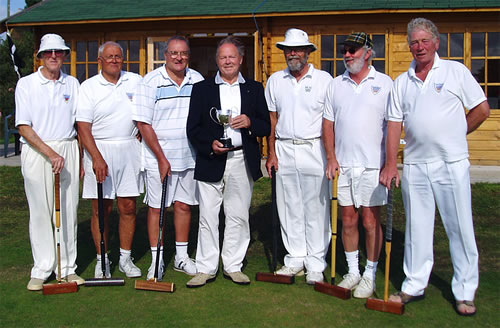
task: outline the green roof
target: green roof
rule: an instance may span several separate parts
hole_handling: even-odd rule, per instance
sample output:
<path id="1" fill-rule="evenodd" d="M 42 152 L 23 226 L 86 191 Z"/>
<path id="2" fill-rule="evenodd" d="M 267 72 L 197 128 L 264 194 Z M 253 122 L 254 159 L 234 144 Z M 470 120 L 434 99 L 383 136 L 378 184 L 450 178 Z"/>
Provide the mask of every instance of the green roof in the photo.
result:
<path id="1" fill-rule="evenodd" d="M 374 10 L 381 9 L 448 9 L 471 8 L 500 8 L 500 2 L 496 0 L 334 0 L 211 0 L 96 0 L 46 0 L 10 18 L 7 23 L 33 23 L 69 21 L 105 20 L 174 17 L 234 15 L 249 15 L 253 13 L 262 14 L 331 11 Z"/>

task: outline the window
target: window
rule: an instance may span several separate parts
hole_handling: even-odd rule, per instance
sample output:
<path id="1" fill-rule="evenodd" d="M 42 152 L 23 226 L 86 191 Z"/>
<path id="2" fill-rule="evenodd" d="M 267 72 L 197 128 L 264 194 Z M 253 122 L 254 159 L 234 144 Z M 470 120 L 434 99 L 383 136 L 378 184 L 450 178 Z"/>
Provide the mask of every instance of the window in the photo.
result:
<path id="1" fill-rule="evenodd" d="M 470 68 L 472 73 L 484 90 L 488 99 L 489 106 L 493 109 L 500 109 L 500 32 L 481 32 L 479 33 L 471 33 L 471 61 Z"/>
<path id="2" fill-rule="evenodd" d="M 468 32 L 466 33 L 442 33 L 440 36 L 440 47 L 438 53 L 441 58 L 459 61 L 467 66 L 471 71 L 473 75 L 484 90 L 491 108 L 496 109 L 500 109 L 500 32 Z M 466 55 L 468 55 L 470 50 L 470 59 L 466 59 Z M 465 40 L 470 34 L 470 41 Z"/>
<path id="3" fill-rule="evenodd" d="M 321 68 L 329 73 L 334 77 L 343 74 L 345 70 L 342 52 L 341 54 L 342 46 L 339 44 L 346 39 L 348 35 L 321 35 Z M 377 69 L 377 71 L 386 73 L 386 38 L 385 34 L 371 34 L 371 36 L 374 46 L 375 55 L 371 64 Z"/>
<path id="4" fill-rule="evenodd" d="M 124 60 L 122 68 L 124 70 L 140 74 L 140 40 L 119 40 L 115 42 L 117 42 L 123 49 L 123 54 Z"/>
<path id="5" fill-rule="evenodd" d="M 80 83 L 93 76 L 98 73 L 98 65 L 97 61 L 98 53 L 98 40 L 94 40 L 90 41 L 76 41 L 76 76 Z"/>

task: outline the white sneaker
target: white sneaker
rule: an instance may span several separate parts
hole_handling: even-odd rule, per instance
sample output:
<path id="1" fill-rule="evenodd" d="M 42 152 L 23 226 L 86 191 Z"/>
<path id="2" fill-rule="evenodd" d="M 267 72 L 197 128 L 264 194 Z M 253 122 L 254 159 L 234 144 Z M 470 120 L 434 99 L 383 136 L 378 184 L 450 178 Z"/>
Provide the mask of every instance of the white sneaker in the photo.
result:
<path id="1" fill-rule="evenodd" d="M 27 289 L 31 291 L 38 291 L 43 289 L 43 284 L 45 280 L 36 278 L 31 278 L 27 286 Z"/>
<path id="2" fill-rule="evenodd" d="M 351 273 L 349 273 L 345 275 L 344 274 L 342 282 L 337 286 L 348 289 L 352 289 L 351 290 L 357 287 L 361 280 L 361 277 L 362 276 Z"/>
<path id="3" fill-rule="evenodd" d="M 158 271 L 158 276 L 157 280 L 161 282 L 164 274 L 164 264 L 162 260 L 160 260 Z M 155 262 L 153 262 L 150 267 L 149 267 L 147 276 L 147 280 L 152 280 L 154 279 L 155 267 Z"/>
<path id="4" fill-rule="evenodd" d="M 125 258 L 120 257 L 119 266 L 119 271 L 125 273 L 128 278 L 136 278 L 141 276 L 142 274 L 141 270 L 133 263 L 133 258 L 129 256 Z"/>
<path id="5" fill-rule="evenodd" d="M 293 276 L 302 276 L 304 275 L 304 271 L 302 267 L 292 267 L 282 266 L 277 272 L 276 270 L 276 274 L 282 275 Z"/>
<path id="6" fill-rule="evenodd" d="M 102 264 L 101 260 L 97 260 L 94 277 L 95 278 L 101 279 L 104 278 L 102 270 Z M 110 267 L 111 261 L 106 257 L 105 269 L 106 273 L 106 278 L 111 278 L 110 269 Z"/>
<path id="7" fill-rule="evenodd" d="M 180 259 L 176 258 L 178 257 L 176 255 L 174 263 L 174 267 L 173 267 L 175 271 L 182 272 L 186 274 L 191 276 L 195 276 L 197 273 L 196 265 L 194 260 L 188 257 Z"/>
<path id="8" fill-rule="evenodd" d="M 363 276 L 359 284 L 354 291 L 353 296 L 356 298 L 369 298 L 374 293 L 375 289 L 375 281 L 369 278 Z"/>
<path id="9" fill-rule="evenodd" d="M 323 282 L 324 280 L 323 274 L 322 272 L 308 271 L 306 275 L 306 283 L 310 285 L 314 285 L 317 282 Z"/>

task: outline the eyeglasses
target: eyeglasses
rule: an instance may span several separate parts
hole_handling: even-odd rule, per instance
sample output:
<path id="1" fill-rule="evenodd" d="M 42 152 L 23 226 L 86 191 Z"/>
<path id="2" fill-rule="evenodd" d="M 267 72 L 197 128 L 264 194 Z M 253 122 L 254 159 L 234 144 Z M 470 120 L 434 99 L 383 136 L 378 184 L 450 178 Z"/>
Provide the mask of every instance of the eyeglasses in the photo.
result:
<path id="1" fill-rule="evenodd" d="M 61 57 L 65 55 L 65 51 L 63 50 L 57 50 L 54 49 L 50 50 L 46 50 L 42 52 L 42 56 L 46 58 L 49 58 L 53 56 L 54 54 L 57 57 Z"/>
<path id="2" fill-rule="evenodd" d="M 113 61 L 114 59 L 117 62 L 122 62 L 124 58 L 122 56 L 116 55 L 110 55 L 112 56 L 102 57 L 103 56 L 99 57 L 102 58 L 105 62 L 109 63 Z"/>
<path id="3" fill-rule="evenodd" d="M 344 55 L 348 52 L 352 55 L 356 53 L 359 48 L 355 48 L 349 47 L 351 48 L 345 48 L 341 49 L 342 56 L 343 55 Z"/>
<path id="4" fill-rule="evenodd" d="M 189 51 L 167 51 L 168 55 L 172 58 L 177 58 L 180 54 L 181 58 L 188 58 L 190 54 Z"/>

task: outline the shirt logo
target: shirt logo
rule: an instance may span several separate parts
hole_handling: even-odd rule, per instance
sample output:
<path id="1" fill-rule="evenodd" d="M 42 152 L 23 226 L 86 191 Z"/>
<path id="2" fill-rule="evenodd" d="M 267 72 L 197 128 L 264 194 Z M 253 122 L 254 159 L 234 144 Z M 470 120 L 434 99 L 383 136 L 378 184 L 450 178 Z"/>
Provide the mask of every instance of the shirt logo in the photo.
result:
<path id="1" fill-rule="evenodd" d="M 434 83 L 434 86 L 437 93 L 440 93 L 444 85 L 444 83 Z"/>
<path id="2" fill-rule="evenodd" d="M 128 92 L 126 93 L 130 101 L 134 101 L 133 100 L 134 93 L 130 93 Z"/>
<path id="3" fill-rule="evenodd" d="M 305 92 L 311 92 L 312 88 L 312 86 L 305 86 Z"/>
<path id="4" fill-rule="evenodd" d="M 70 99 L 70 95 L 64 94 L 63 95 L 64 99 L 66 103 L 68 103 Z"/>
<path id="5" fill-rule="evenodd" d="M 382 87 L 376 86 L 371 86 L 371 90 L 373 95 L 377 95 L 380 92 L 381 88 Z"/>

